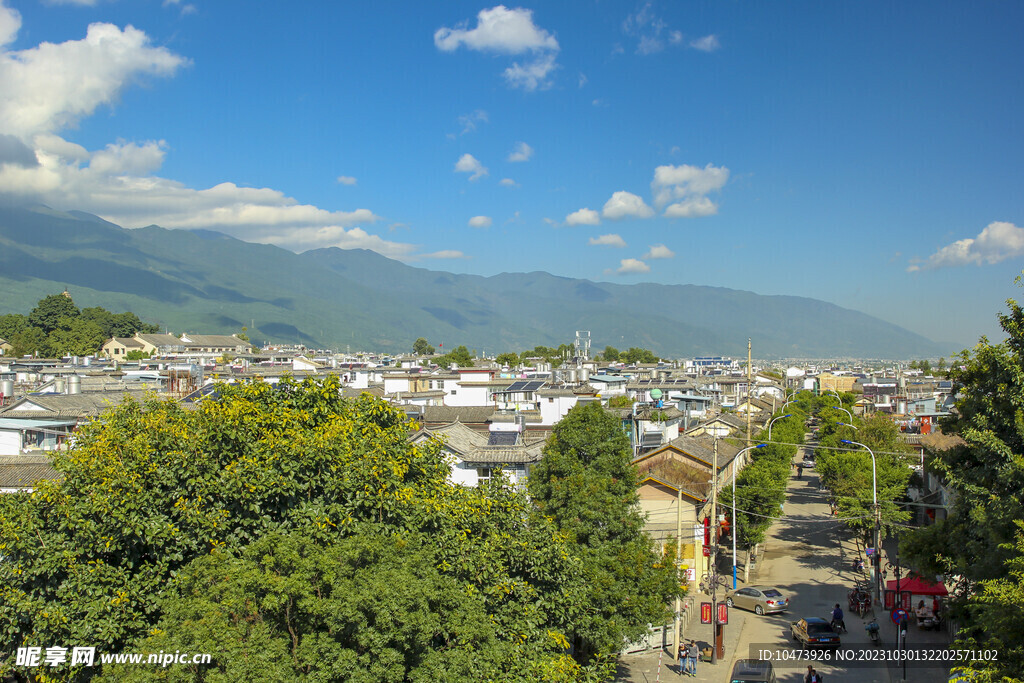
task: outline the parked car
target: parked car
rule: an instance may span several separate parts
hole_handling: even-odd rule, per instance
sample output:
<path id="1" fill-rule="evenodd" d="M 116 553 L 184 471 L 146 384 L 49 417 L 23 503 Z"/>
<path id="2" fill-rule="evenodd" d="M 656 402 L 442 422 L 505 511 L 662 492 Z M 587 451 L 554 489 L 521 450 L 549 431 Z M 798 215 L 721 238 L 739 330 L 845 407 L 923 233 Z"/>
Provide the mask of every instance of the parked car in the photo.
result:
<path id="1" fill-rule="evenodd" d="M 802 647 L 815 646 L 840 646 L 840 635 L 834 631 L 828 621 L 822 618 L 814 617 L 809 617 L 792 623 L 791 628 L 791 638 L 800 643 Z"/>
<path id="2" fill-rule="evenodd" d="M 781 612 L 788 609 L 789 600 L 774 586 L 750 586 L 738 589 L 727 594 L 726 603 L 731 607 L 733 606 L 754 611 L 758 615 Z"/>
<path id="3" fill-rule="evenodd" d="M 813 468 L 815 465 L 815 460 L 812 455 L 808 457 L 805 457 L 801 464 L 805 468 Z"/>
<path id="4" fill-rule="evenodd" d="M 777 679 L 771 662 L 751 659 L 742 659 L 737 661 L 734 665 L 730 679 L 730 683 L 776 683 Z"/>

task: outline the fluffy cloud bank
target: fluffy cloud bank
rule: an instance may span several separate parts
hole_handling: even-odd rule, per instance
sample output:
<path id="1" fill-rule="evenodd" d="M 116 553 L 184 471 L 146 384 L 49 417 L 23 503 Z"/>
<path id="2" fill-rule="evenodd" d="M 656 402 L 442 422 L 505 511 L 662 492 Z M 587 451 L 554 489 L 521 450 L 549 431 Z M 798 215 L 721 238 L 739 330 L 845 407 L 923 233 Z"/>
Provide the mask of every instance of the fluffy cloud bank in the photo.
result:
<path id="1" fill-rule="evenodd" d="M 621 236 L 613 233 L 604 235 L 594 238 L 589 238 L 588 244 L 600 246 L 609 246 L 623 248 L 628 246 Z"/>
<path id="2" fill-rule="evenodd" d="M 694 217 L 711 215 L 717 213 L 717 205 L 705 195 L 720 190 L 729 179 L 729 170 L 724 167 L 718 167 L 708 164 L 703 168 L 684 164 L 679 166 L 657 166 L 651 187 L 655 205 L 661 208 L 670 202 L 674 202 L 665 208 L 664 215 L 668 217 Z"/>
<path id="3" fill-rule="evenodd" d="M 676 254 L 663 244 L 659 244 L 657 245 L 652 245 L 649 251 L 641 258 L 646 259 L 665 259 L 674 257 Z"/>
<path id="4" fill-rule="evenodd" d="M 654 215 L 654 211 L 637 195 L 623 191 L 618 191 L 613 194 L 603 207 L 602 214 L 605 219 L 618 220 L 631 217 L 638 218 L 648 218 Z"/>
<path id="5" fill-rule="evenodd" d="M 647 264 L 640 260 L 632 258 L 629 258 L 620 260 L 620 267 L 614 271 L 615 273 L 621 275 L 641 273 L 646 273 L 650 271 L 650 268 Z"/>
<path id="6" fill-rule="evenodd" d="M 470 227 L 477 228 L 489 228 L 492 224 L 492 218 L 484 215 L 478 215 L 469 219 L 468 224 Z"/>
<path id="7" fill-rule="evenodd" d="M 481 164 L 477 159 L 470 154 L 466 153 L 461 156 L 455 165 L 455 172 L 470 173 L 469 181 L 477 181 L 479 178 L 488 174 L 488 169 Z"/>
<path id="8" fill-rule="evenodd" d="M 596 225 L 600 224 L 600 217 L 597 211 L 586 208 L 582 208 L 566 216 L 565 223 L 570 226 L 583 225 Z"/>
<path id="9" fill-rule="evenodd" d="M 89 26 L 83 39 L 43 44 L 23 50 L 8 49 L 21 27 L 21 15 L 0 3 L 0 195 L 20 201 L 38 201 L 54 207 L 88 211 L 127 228 L 156 224 L 170 228 L 201 228 L 217 230 L 247 241 L 273 244 L 297 251 L 319 247 L 366 248 L 394 258 L 419 259 L 417 245 L 387 241 L 360 228 L 380 219 L 372 210 L 330 211 L 301 203 L 273 189 L 240 187 L 228 181 L 205 189 L 193 189 L 179 182 L 154 175 L 161 168 L 170 145 L 164 141 L 117 141 L 93 152 L 58 135 L 102 107 L 115 105 L 124 89 L 151 78 L 174 76 L 189 60 L 163 47 L 154 47 L 146 34 L 138 29 L 97 22 Z"/>
<path id="10" fill-rule="evenodd" d="M 968 238 L 956 241 L 938 250 L 922 265 L 915 264 L 908 267 L 909 272 L 955 266 L 993 264 L 1012 258 L 1024 257 L 1024 229 L 1008 222 L 992 222 L 987 226 L 974 238 Z"/>
<path id="11" fill-rule="evenodd" d="M 468 28 L 468 22 L 463 22 L 453 28 L 443 27 L 434 32 L 434 45 L 443 52 L 453 52 L 462 47 L 470 50 L 510 55 L 530 55 L 530 59 L 522 63 L 516 61 L 504 71 L 503 75 L 509 86 L 530 91 L 550 86 L 549 76 L 556 67 L 556 56 L 560 48 L 556 39 L 552 34 L 534 24 L 532 11 L 524 8 L 509 9 L 501 4 L 490 9 L 482 9 L 477 16 L 477 26 Z"/>

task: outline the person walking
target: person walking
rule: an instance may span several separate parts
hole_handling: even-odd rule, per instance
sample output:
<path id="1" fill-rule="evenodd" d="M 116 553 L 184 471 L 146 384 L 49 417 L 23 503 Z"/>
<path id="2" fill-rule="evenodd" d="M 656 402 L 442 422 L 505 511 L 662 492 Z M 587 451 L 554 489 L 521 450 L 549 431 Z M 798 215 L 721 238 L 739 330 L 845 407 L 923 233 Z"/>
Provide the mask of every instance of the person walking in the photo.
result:
<path id="1" fill-rule="evenodd" d="M 699 655 L 699 648 L 694 640 L 691 640 L 687 648 L 686 667 L 686 673 L 691 676 L 696 676 L 697 672 L 697 662 Z"/>

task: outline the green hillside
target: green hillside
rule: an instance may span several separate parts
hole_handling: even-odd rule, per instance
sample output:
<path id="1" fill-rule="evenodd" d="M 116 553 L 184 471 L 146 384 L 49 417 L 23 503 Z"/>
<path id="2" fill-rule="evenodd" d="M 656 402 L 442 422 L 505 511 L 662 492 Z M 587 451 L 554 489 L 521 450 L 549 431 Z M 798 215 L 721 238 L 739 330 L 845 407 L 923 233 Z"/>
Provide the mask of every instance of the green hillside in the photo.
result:
<path id="1" fill-rule="evenodd" d="M 322 249 L 298 254 L 273 246 L 248 243 L 215 232 L 170 230 L 155 226 L 129 231 L 88 214 L 59 212 L 43 207 L 0 207 L 0 314 L 30 310 L 42 297 L 69 288 L 77 305 L 134 311 L 142 320 L 173 332 L 233 333 L 245 326 L 253 342 L 297 342 L 316 347 L 405 351 L 420 335 L 437 344 L 497 352 L 565 343 L 579 330 L 591 330 L 596 349 L 605 345 L 646 347 L 666 356 L 745 353 L 747 336 L 753 338 L 757 355 L 799 357 L 853 356 L 887 358 L 924 357 L 950 353 L 925 338 L 870 316 L 809 298 L 758 295 L 750 292 L 690 285 L 620 285 L 559 277 L 544 273 L 507 273 L 489 277 L 455 274 L 412 267 L 365 250 Z"/>

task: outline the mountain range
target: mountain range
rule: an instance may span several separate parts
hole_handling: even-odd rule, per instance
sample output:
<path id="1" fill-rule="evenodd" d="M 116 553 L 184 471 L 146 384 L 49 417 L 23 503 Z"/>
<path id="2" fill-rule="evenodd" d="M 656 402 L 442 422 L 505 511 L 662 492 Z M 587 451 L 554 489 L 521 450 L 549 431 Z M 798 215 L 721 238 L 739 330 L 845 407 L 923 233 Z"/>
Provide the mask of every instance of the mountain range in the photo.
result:
<path id="1" fill-rule="evenodd" d="M 317 249 L 299 254 L 274 246 L 245 242 L 214 231 L 166 229 L 156 226 L 128 230 L 87 213 L 56 211 L 45 206 L 0 206 L 0 313 L 28 313 L 42 297 L 68 288 L 77 306 L 101 306 L 115 312 L 127 310 L 174 333 L 235 333 L 246 327 L 253 343 L 286 342 L 345 350 L 408 351 L 418 336 L 446 349 L 460 344 L 489 354 L 571 342 L 576 330 L 590 330 L 595 351 L 607 346 L 648 348 L 665 357 L 745 354 L 748 336 L 758 358 L 925 358 L 951 354 L 955 349 L 874 317 L 811 298 L 761 295 L 752 292 L 694 285 L 618 284 L 555 276 L 545 272 L 505 273 L 487 277 L 416 268 L 367 250 Z"/>

